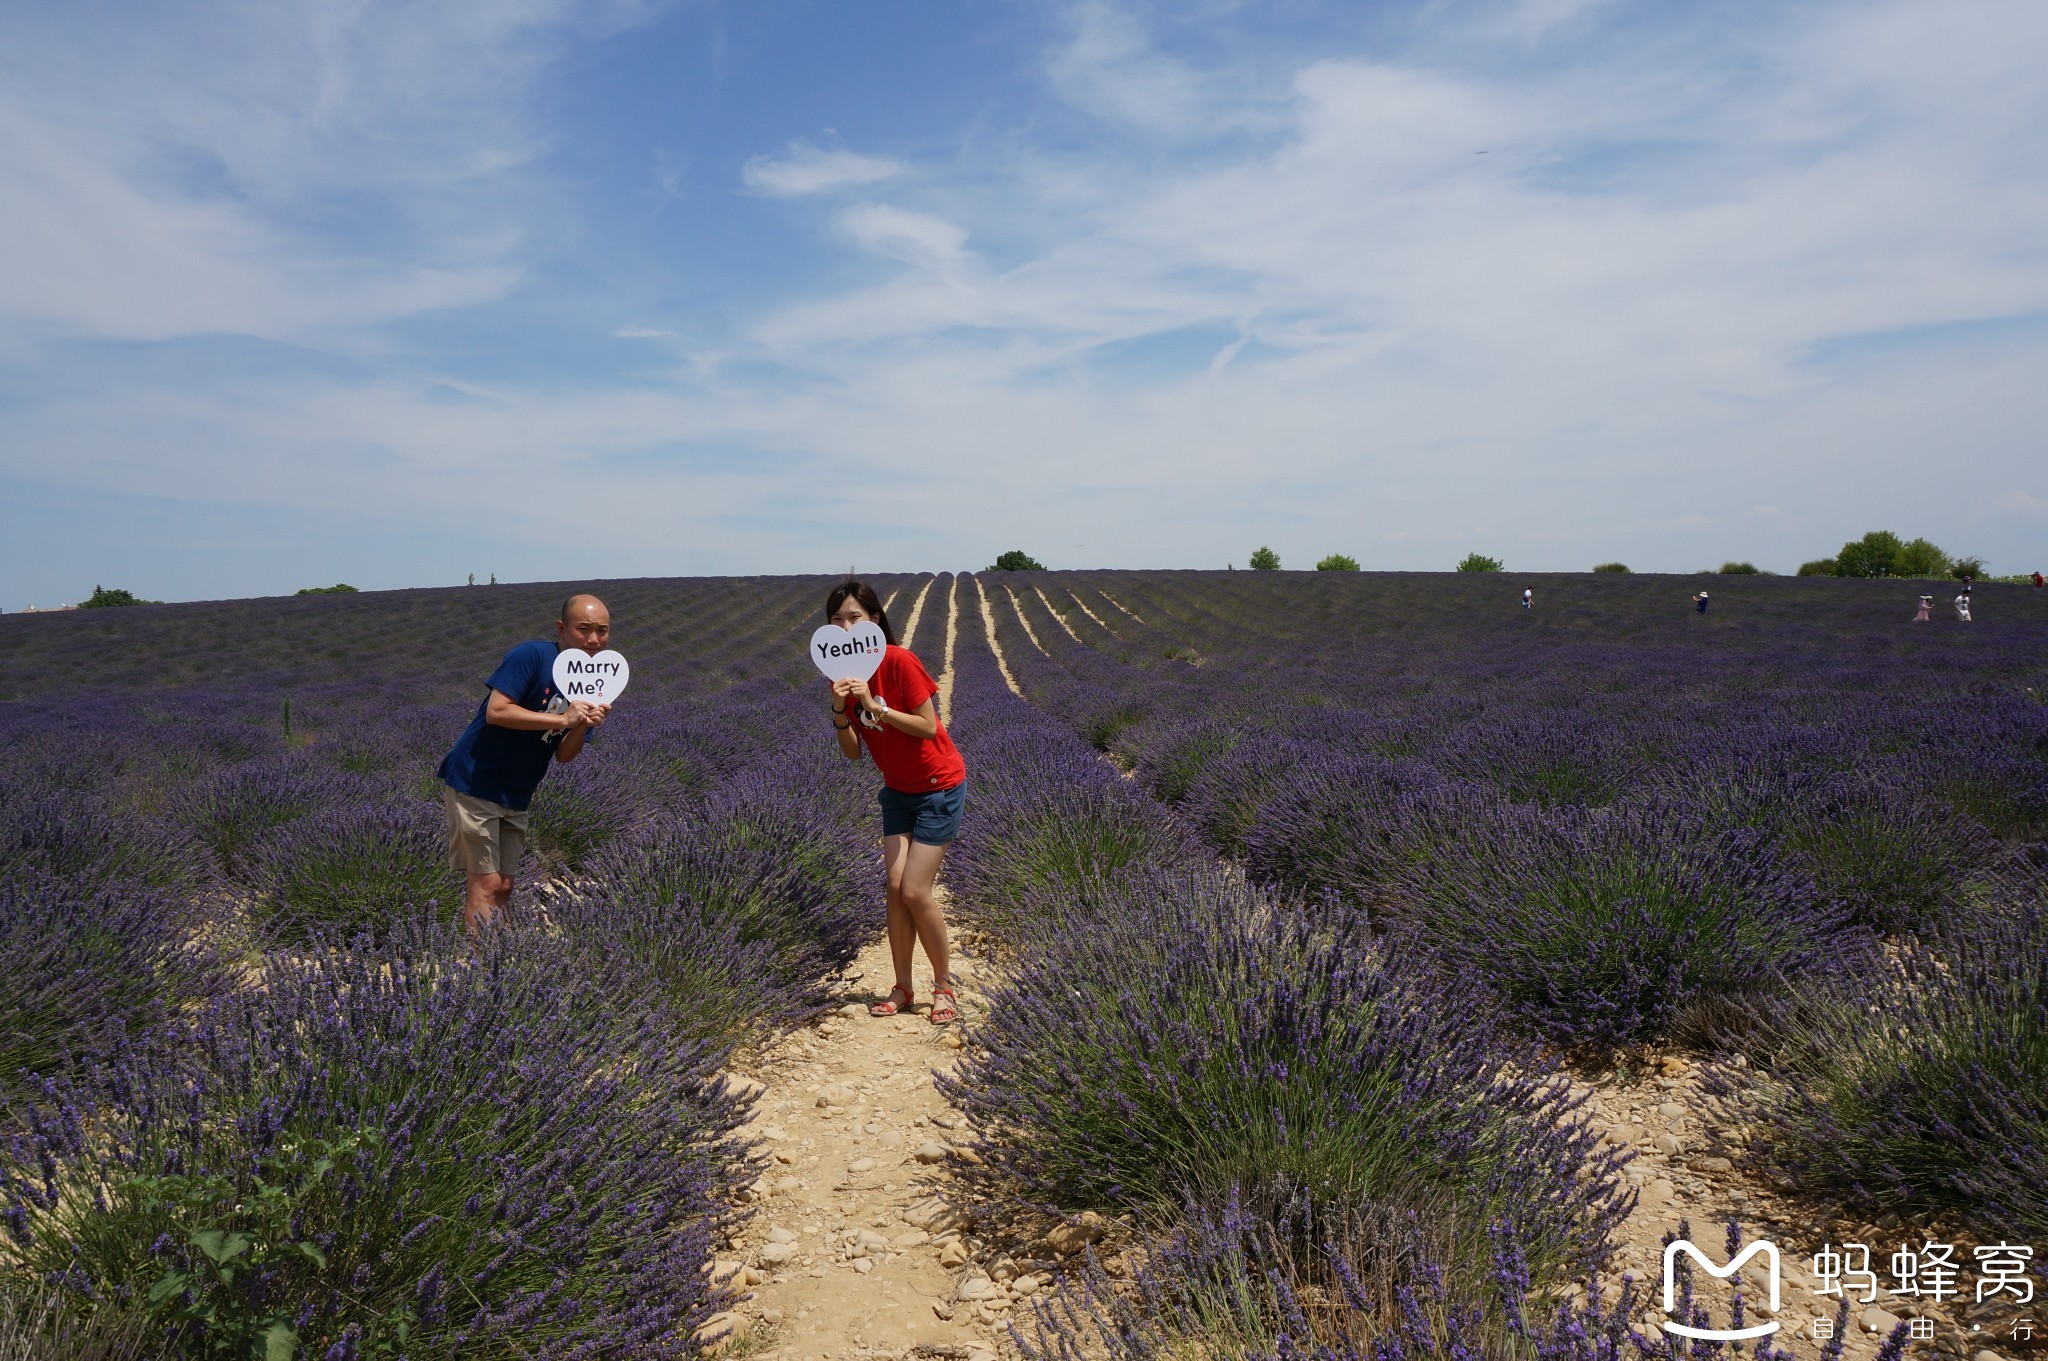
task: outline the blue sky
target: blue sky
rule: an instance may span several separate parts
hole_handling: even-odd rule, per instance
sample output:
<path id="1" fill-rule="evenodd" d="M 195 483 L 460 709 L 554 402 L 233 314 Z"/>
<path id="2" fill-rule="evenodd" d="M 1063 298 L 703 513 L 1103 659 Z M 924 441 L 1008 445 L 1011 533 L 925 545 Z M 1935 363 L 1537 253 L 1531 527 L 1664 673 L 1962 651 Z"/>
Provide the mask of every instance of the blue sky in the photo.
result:
<path id="1" fill-rule="evenodd" d="M 341 579 L 368 588 L 505 578 L 977 568 L 1014 546 L 1054 566 L 1223 566 L 1268 543 L 1293 567 L 1338 550 L 1373 568 L 1442 570 L 1475 548 L 1525 570 L 1691 570 L 1739 557 L 1786 571 L 1875 526 L 1986 556 L 1995 572 L 2047 567 L 2048 111 L 2035 61 L 2048 46 L 2048 7 L 2018 2 L 1636 5 L 1596 0 L 1426 0 L 1422 3 L 643 3 L 637 0 L 78 2 L 0 16 L 0 607 L 78 599 L 100 582 L 165 600 L 274 593 Z"/>

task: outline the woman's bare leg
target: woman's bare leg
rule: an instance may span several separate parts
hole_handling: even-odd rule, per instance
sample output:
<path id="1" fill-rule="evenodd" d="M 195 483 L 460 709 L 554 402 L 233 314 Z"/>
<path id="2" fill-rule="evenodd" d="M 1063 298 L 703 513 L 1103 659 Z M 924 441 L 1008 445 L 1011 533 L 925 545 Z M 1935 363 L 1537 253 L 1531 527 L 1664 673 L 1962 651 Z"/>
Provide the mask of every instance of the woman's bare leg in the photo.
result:
<path id="1" fill-rule="evenodd" d="M 888 882 L 886 901 L 887 930 L 895 982 L 909 996 L 914 996 L 912 988 L 912 962 L 917 930 L 910 912 L 902 897 L 902 888 L 913 842 L 908 834 L 884 837 L 884 845 Z"/>
<path id="2" fill-rule="evenodd" d="M 950 956 L 945 922 L 934 898 L 933 887 L 947 847 L 919 844 L 904 835 L 885 838 L 885 858 L 889 872 L 888 928 L 895 982 L 910 989 L 914 946 L 921 943 L 933 970 L 935 986 L 950 986 Z"/>

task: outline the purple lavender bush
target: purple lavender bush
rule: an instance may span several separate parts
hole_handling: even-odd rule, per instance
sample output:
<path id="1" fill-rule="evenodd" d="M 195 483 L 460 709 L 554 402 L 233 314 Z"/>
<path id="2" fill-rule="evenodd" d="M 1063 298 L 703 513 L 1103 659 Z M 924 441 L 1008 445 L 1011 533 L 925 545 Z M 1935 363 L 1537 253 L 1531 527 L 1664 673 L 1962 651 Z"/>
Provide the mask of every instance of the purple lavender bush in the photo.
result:
<path id="1" fill-rule="evenodd" d="M 330 807 L 362 797 L 367 791 L 360 780 L 292 755 L 255 760 L 225 769 L 197 783 L 180 802 L 179 812 L 199 840 L 212 852 L 221 870 L 231 875 L 239 871 L 241 859 L 261 836 L 322 807 Z"/>
<path id="2" fill-rule="evenodd" d="M 771 772 L 739 779 L 699 809 L 650 822 L 615 840 L 591 859 L 588 891 L 594 901 L 635 904 L 635 911 L 673 913 L 678 923 L 693 916 L 703 927 L 746 946 L 766 941 L 773 946 L 773 969 L 759 979 L 766 988 L 799 990 L 848 964 L 870 936 L 885 889 L 878 849 L 808 794 L 791 789 Z"/>
<path id="3" fill-rule="evenodd" d="M 394 954 L 357 944 L 269 962 L 264 988 L 219 1001 L 176 1043 L 134 1046 L 81 1078 L 49 1080 L 0 1155 L 0 1217 L 10 1238 L 5 1276 L 11 1286 L 47 1281 L 83 1303 L 148 1310 L 170 1354 L 437 1358 L 518 1353 L 563 1358 L 693 1355 L 692 1331 L 726 1299 L 704 1269 L 729 1216 L 724 1191 L 752 1167 L 734 1133 L 745 1112 L 719 1075 L 724 1046 L 680 1039 L 653 1017 L 622 1012 L 615 992 L 570 966 L 539 935 L 504 928 L 473 953 L 463 936 L 419 934 Z"/>
<path id="4" fill-rule="evenodd" d="M 632 994 L 639 1006 L 659 1012 L 670 1031 L 692 1040 L 713 1040 L 736 1045 L 760 1042 L 818 1012 L 829 998 L 823 953 L 807 946 L 792 946 L 782 934 L 760 930 L 760 916 L 750 910 L 758 900 L 761 912 L 772 912 L 777 879 L 760 856 L 743 853 L 706 856 L 692 862 L 700 878 L 688 891 L 669 896 L 622 896 L 618 887 L 572 889 L 551 899 L 547 913 L 561 934 L 561 948 L 579 970 L 616 980 L 615 989 Z M 784 897 L 783 906 L 795 911 L 801 903 Z"/>
<path id="5" fill-rule="evenodd" d="M 1372 908 L 1384 907 L 1407 873 L 1432 859 L 1472 821 L 1489 813 L 1500 797 L 1491 791 L 1449 782 L 1421 762 L 1373 757 L 1336 757 L 1318 753 L 1274 781 L 1243 839 L 1245 869 L 1256 879 L 1305 895 L 1333 892 L 1351 902 Z"/>
<path id="6" fill-rule="evenodd" d="M 1793 860 L 1814 878 L 1820 890 L 1848 906 L 1856 923 L 1887 935 L 1928 930 L 1999 863 L 1999 840 L 1978 822 L 1904 784 L 1896 771 L 1888 781 L 1840 774 L 1804 782 L 1795 794 L 1796 806 L 1784 820 L 1779 838 Z"/>
<path id="7" fill-rule="evenodd" d="M 573 764 L 554 766 L 536 793 L 531 806 L 528 843 L 543 872 L 558 873 L 582 870 L 602 847 L 631 825 L 638 811 L 634 790 L 605 752 L 590 752 Z"/>
<path id="8" fill-rule="evenodd" d="M 1095 887 L 1124 868 L 1186 865 L 1206 860 L 1190 833 L 1164 809 L 1126 785 L 1095 755 L 1066 741 L 1045 741 L 1043 734 L 1019 733 L 975 747 L 981 777 L 970 785 L 969 815 L 974 821 L 973 837 L 950 864 L 949 873 L 964 915 L 1019 948 L 1042 932 L 1058 928 L 1072 912 L 1084 909 Z"/>
<path id="9" fill-rule="evenodd" d="M 207 882 L 209 869 L 203 849 L 179 827 L 164 820 L 140 814 L 116 814 L 99 798 L 84 794 L 34 789 L 23 782 L 0 782 L 0 882 L 21 878 L 50 878 L 94 884 L 127 885 L 191 893 Z"/>
<path id="10" fill-rule="evenodd" d="M 1398 1361 L 1496 1357 L 1528 1361 L 1696 1361 L 1743 1353 L 1719 1341 L 1686 1341 L 1635 1325 L 1648 1303 L 1631 1280 L 1610 1294 L 1593 1272 L 1584 1277 L 1578 1299 L 1554 1299 L 1556 1288 L 1537 1294 L 1520 1247 L 1498 1226 L 1492 1228 L 1490 1269 L 1479 1279 L 1461 1279 L 1444 1269 L 1443 1246 L 1414 1212 L 1367 1204 L 1340 1215 L 1312 1216 L 1299 1206 L 1251 1207 L 1233 1194 L 1212 1207 L 1191 1203 L 1179 1227 L 1147 1237 L 1133 1279 L 1119 1283 L 1094 1258 L 1011 1330 L 1025 1361 L 1159 1361 L 1166 1357 L 1223 1355 L 1248 1361 Z M 1694 1295 L 1690 1262 L 1679 1259 L 1674 1314 L 1697 1327 L 1716 1326 Z M 1758 1361 L 1793 1361 L 1793 1354 L 1764 1341 L 1748 1353 Z M 1878 1355 L 1899 1361 L 1908 1333 L 1901 1323 Z M 1728 1327 L 1745 1324 L 1743 1289 L 1736 1285 Z M 1739 1247 L 1739 1229 L 1729 1226 L 1728 1251 Z M 1824 1354 L 1824 1361 L 1839 1361 L 1839 1341 Z"/>
<path id="11" fill-rule="evenodd" d="M 228 967 L 216 948 L 204 936 L 194 937 L 194 914 L 177 898 L 138 886 L 21 875 L 0 881 L 0 976 L 8 980 L 0 992 L 0 1106 L 12 1105 L 28 1090 L 26 1073 L 63 1073 L 177 1017 L 187 1006 L 222 993 L 230 984 Z"/>
<path id="12" fill-rule="evenodd" d="M 1042 941 L 990 994 L 990 1013 L 958 1073 L 937 1083 L 981 1135 L 977 1177 L 1054 1209 L 1128 1205 L 1167 1214 L 1187 1196 L 1299 1197 L 1318 1212 L 1362 1201 L 1419 1204 L 1443 1219 L 1462 1266 L 1482 1258 L 1487 1224 L 1500 1221 L 1543 1272 L 1577 1268 L 1604 1256 L 1608 1234 L 1630 1203 L 1617 1172 L 1623 1155 L 1603 1151 L 1565 1084 L 1533 1053 L 1502 1038 L 1468 1008 L 1453 1011 L 1364 946 L 1354 914 L 1326 904 L 1283 909 L 1220 870 L 1192 870 L 1171 875 L 1127 875 L 1105 887 L 1095 909 Z"/>
<path id="13" fill-rule="evenodd" d="M 1701 820 L 1682 805 L 1602 811 L 1500 807 L 1406 874 L 1397 893 L 1403 904 L 1392 930 L 1435 960 L 1446 979 L 1479 984 L 1543 1039 L 1571 1051 L 1605 1052 L 1669 1037 L 1691 1011 L 1784 992 L 1794 980 L 1828 962 L 1867 955 L 1875 942 L 1851 927 L 1842 908 L 1820 896 L 1810 879 L 1786 867 L 1762 835 L 1752 830 L 1703 831 Z"/>
<path id="14" fill-rule="evenodd" d="M 1804 983 L 1798 1001 L 1765 1030 L 1776 1042 L 1749 1055 L 1754 1069 L 1724 1070 L 1717 1085 L 1743 1115 L 1758 1121 L 1765 1132 L 1750 1141 L 1753 1158 L 1812 1185 L 1828 1187 L 1868 1212 L 1962 1209 L 1984 1226 L 2038 1243 L 2048 1238 L 2048 912 L 2036 887 L 1999 911 L 1972 914 L 1938 935 L 1901 942 L 1882 963 L 1821 971 Z"/>
<path id="15" fill-rule="evenodd" d="M 252 926 L 267 941 L 298 945 L 320 936 L 339 941 L 360 934 L 383 935 L 399 924 L 428 918 L 451 924 L 458 919 L 463 890 L 462 877 L 449 866 L 446 820 L 438 808 L 410 802 L 363 802 L 281 824 L 252 845 L 242 857 L 239 879 L 253 890 L 247 907 Z"/>

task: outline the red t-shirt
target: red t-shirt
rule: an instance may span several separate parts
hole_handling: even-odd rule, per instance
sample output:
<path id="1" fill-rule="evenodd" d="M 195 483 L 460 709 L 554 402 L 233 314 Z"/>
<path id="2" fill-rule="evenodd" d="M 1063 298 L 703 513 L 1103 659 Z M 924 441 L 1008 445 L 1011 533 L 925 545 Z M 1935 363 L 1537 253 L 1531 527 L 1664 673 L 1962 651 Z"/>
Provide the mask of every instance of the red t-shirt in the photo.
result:
<path id="1" fill-rule="evenodd" d="M 856 716 L 853 729 L 866 747 L 889 787 L 902 793 L 924 793 L 953 787 L 965 780 L 965 763 L 942 723 L 932 738 L 921 740 L 885 724 L 871 729 Z M 937 693 L 938 687 L 914 654 L 893 643 L 887 647 L 879 667 L 869 681 L 870 693 L 887 702 L 891 709 L 908 714 Z"/>

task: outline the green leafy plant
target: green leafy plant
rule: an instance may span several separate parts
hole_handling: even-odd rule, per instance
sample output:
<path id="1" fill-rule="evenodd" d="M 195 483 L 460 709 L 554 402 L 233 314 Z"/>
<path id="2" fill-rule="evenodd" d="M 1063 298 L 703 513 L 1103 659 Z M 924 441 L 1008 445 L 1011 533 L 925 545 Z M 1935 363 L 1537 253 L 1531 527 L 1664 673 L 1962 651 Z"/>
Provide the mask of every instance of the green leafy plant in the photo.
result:
<path id="1" fill-rule="evenodd" d="M 1836 576 L 1838 565 L 1836 558 L 1827 558 L 1803 563 L 1798 569 L 1796 575 L 1803 577 L 1818 576 Z"/>
<path id="2" fill-rule="evenodd" d="M 1262 546 L 1251 554 L 1247 565 L 1253 570 L 1278 570 L 1281 565 L 1280 558 L 1268 547 Z"/>
<path id="3" fill-rule="evenodd" d="M 993 571 L 1011 571 L 1044 570 L 1042 564 L 1020 549 L 1007 551 L 999 556 L 988 570 Z"/>
<path id="4" fill-rule="evenodd" d="M 1891 531 L 1878 530 L 1869 532 L 1860 539 L 1845 543 L 1836 556 L 1835 575 L 1856 578 L 1877 578 L 1903 575 L 1898 569 L 1905 543 Z"/>
<path id="5" fill-rule="evenodd" d="M 79 608 L 101 608 L 160 603 L 138 597 L 126 589 L 118 588 L 110 589 L 96 584 L 93 594 L 85 601 L 80 603 Z"/>
<path id="6" fill-rule="evenodd" d="M 1331 554 L 1318 561 L 1315 569 L 1319 571 L 1359 571 L 1360 566 L 1357 560 L 1345 554 Z"/>
<path id="7" fill-rule="evenodd" d="M 1923 537 L 1914 539 L 1904 544 L 1895 562 L 1895 575 L 1905 577 L 1940 577 L 1949 574 L 1954 560 L 1942 549 Z"/>
<path id="8" fill-rule="evenodd" d="M 139 1214 L 157 1224 L 171 1241 L 167 1267 L 149 1287 L 145 1299 L 150 1314 L 181 1334 L 203 1338 L 206 1356 L 293 1361 L 299 1346 L 295 1303 L 286 1295 L 268 1310 L 252 1303 L 267 1296 L 247 1289 L 249 1279 L 328 1270 L 327 1251 L 301 1231 L 316 1203 L 334 1193 L 330 1176 L 338 1161 L 373 1152 L 382 1134 L 371 1129 L 324 1138 L 285 1139 L 273 1153 L 259 1156 L 250 1185 L 220 1173 L 155 1173 L 129 1178 L 122 1191 Z M 418 1320 L 409 1305 L 401 1303 L 362 1328 L 359 1355 L 374 1357 L 399 1355 Z"/>
<path id="9" fill-rule="evenodd" d="M 1950 564 L 1947 570 L 1949 576 L 1957 580 L 1968 578 L 1981 580 L 1984 576 L 1984 563 L 1981 557 L 1973 555 L 1954 559 Z"/>
<path id="10" fill-rule="evenodd" d="M 1734 575 L 1760 575 L 1760 570 L 1754 564 L 1746 561 L 1728 561 L 1723 564 L 1719 570 L 1719 574 Z"/>
<path id="11" fill-rule="evenodd" d="M 333 586 L 301 588 L 295 593 L 301 596 L 357 593 L 359 589 L 345 583 L 338 583 Z"/>
<path id="12" fill-rule="evenodd" d="M 1597 565 L 1590 570 L 1597 573 L 1629 574 L 1631 569 L 1625 564 L 1618 562 L 1610 562 Z"/>
<path id="13" fill-rule="evenodd" d="M 1499 572 L 1504 570 L 1504 563 L 1499 559 L 1473 552 L 1460 561 L 1455 570 L 1462 572 Z"/>

